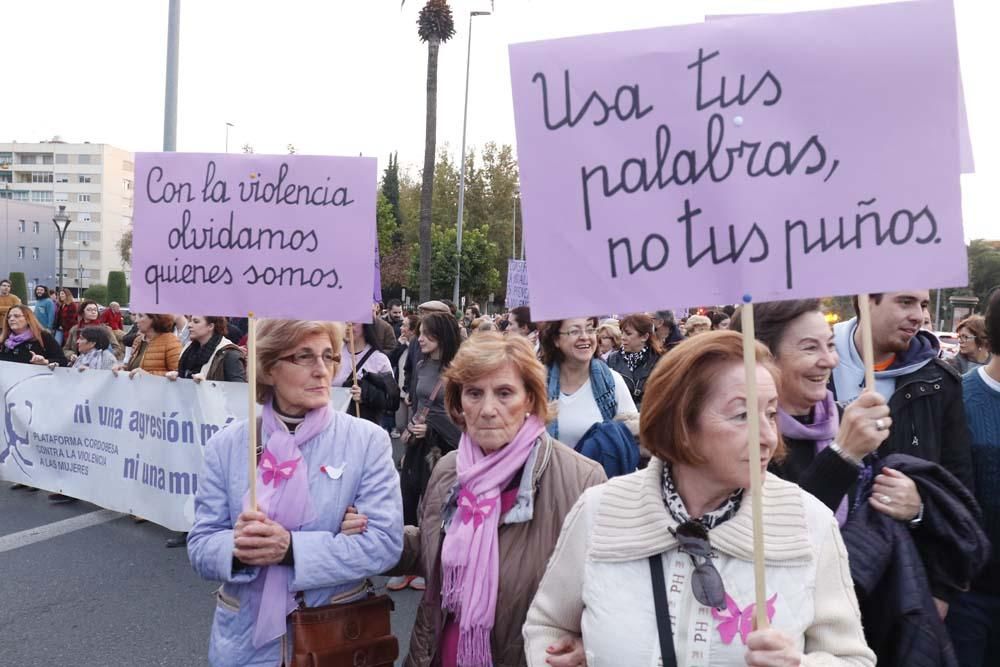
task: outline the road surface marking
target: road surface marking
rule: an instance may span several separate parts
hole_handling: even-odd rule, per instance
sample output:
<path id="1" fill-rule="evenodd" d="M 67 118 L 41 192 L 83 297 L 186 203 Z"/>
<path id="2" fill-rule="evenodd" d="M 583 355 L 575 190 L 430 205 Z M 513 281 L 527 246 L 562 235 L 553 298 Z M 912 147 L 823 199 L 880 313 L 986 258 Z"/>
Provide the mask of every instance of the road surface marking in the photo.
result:
<path id="1" fill-rule="evenodd" d="M 124 516 L 124 514 L 110 510 L 103 509 L 85 514 L 21 531 L 0 537 L 0 553 L 12 550 L 57 537 L 72 532 L 112 521 Z"/>

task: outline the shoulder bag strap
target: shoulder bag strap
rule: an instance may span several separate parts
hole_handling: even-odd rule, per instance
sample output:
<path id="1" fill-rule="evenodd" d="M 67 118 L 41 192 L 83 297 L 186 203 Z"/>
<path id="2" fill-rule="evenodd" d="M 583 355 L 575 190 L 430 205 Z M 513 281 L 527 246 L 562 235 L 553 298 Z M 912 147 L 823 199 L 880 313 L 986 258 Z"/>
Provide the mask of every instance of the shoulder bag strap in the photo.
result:
<path id="1" fill-rule="evenodd" d="M 363 368 L 364 364 L 376 350 L 373 346 L 369 346 L 368 351 L 364 354 L 360 360 L 354 363 L 354 371 L 347 376 L 342 386 L 347 387 L 353 386 L 353 376 Z M 353 351 L 349 354 L 353 355 Z"/>
<path id="2" fill-rule="evenodd" d="M 666 592 L 665 578 L 661 554 L 654 554 L 648 558 L 652 582 L 653 594 L 662 662 L 663 667 L 676 667 L 677 663 L 675 653 Z"/>

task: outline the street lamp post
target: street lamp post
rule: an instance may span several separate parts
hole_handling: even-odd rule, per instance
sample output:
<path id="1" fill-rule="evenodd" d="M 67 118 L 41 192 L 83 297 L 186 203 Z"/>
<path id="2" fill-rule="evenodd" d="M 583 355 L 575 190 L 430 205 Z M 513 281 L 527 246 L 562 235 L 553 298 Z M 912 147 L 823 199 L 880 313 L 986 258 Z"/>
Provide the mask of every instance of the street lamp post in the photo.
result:
<path id="1" fill-rule="evenodd" d="M 63 287 L 64 267 L 64 244 L 65 236 L 71 221 L 70 217 L 65 212 L 65 205 L 60 205 L 57 213 L 53 218 L 53 222 L 56 226 L 59 239 L 59 245 L 58 249 L 59 259 L 58 292 L 61 292 Z"/>
<path id="2" fill-rule="evenodd" d="M 466 136 L 469 90 L 469 80 L 471 59 L 472 17 L 490 15 L 490 11 L 472 11 L 469 16 L 468 42 L 467 49 L 467 62 L 465 88 L 461 153 L 460 183 L 457 218 L 457 243 L 456 272 L 453 297 L 453 303 L 460 304 L 460 277 L 464 204 L 466 161 L 465 156 Z"/>
<path id="3" fill-rule="evenodd" d="M 234 127 L 234 124 L 230 122 L 226 122 L 225 141 L 225 152 L 228 153 L 229 133 L 229 128 Z"/>

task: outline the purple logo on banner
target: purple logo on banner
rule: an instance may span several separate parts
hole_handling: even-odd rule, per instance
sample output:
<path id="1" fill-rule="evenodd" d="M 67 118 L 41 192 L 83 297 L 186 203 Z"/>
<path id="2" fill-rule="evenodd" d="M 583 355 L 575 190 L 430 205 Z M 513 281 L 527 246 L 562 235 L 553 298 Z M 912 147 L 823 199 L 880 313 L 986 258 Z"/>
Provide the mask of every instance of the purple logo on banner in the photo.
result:
<path id="1" fill-rule="evenodd" d="M 137 153 L 136 162 L 132 307 L 139 312 L 194 313 L 239 316 L 252 312 L 259 317 L 365 321 L 370 318 L 374 263 L 360 248 L 375 246 L 376 161 L 371 158 L 164 153 Z"/>
<path id="2" fill-rule="evenodd" d="M 913 2 L 817 12 L 736 18 L 691 25 L 512 45 L 510 55 L 526 240 L 531 263 L 532 316 L 541 321 L 600 312 L 637 312 L 682 303 L 735 303 L 747 292 L 755 301 L 967 284 L 960 200 L 959 80 L 953 10 L 948 2 Z M 600 289 L 567 289 L 567 275 L 589 277 Z"/>

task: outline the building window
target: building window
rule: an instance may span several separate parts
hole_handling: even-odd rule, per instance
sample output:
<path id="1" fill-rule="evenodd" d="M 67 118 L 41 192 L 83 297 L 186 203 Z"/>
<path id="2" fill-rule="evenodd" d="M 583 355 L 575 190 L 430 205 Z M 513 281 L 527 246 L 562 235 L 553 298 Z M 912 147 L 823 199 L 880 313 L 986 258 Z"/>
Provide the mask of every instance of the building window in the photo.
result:
<path id="1" fill-rule="evenodd" d="M 68 203 L 68 193 L 62 192 L 54 192 L 54 201 L 57 202 Z"/>
<path id="2" fill-rule="evenodd" d="M 29 165 L 37 164 L 37 156 L 34 154 L 20 154 L 20 164 L 31 164 Z"/>
<path id="3" fill-rule="evenodd" d="M 53 154 L 45 154 L 41 156 L 41 164 L 46 165 L 53 165 Z"/>
<path id="4" fill-rule="evenodd" d="M 40 203 L 53 202 L 53 192 L 49 191 L 31 191 L 30 196 L 30 200 L 33 202 Z"/>
<path id="5" fill-rule="evenodd" d="M 13 180 L 13 176 L 12 172 L 8 171 L 0 171 L 0 183 L 11 183 Z"/>
<path id="6" fill-rule="evenodd" d="M 23 246 L 19 246 L 18 249 L 18 257 L 16 258 L 23 260 L 25 257 L 25 247 Z"/>
<path id="7" fill-rule="evenodd" d="M 128 172 L 134 172 L 134 162 L 126 160 L 122 162 L 122 170 Z"/>
<path id="8" fill-rule="evenodd" d="M 91 195 L 86 193 L 79 193 L 78 196 L 77 201 L 83 203 L 92 201 L 91 200 Z"/>
<path id="9" fill-rule="evenodd" d="M 24 233 L 26 230 L 26 221 L 22 219 L 23 220 L 19 220 L 18 228 L 19 232 Z"/>
<path id="10" fill-rule="evenodd" d="M 91 213 L 82 212 L 77 214 L 77 223 L 91 223 Z"/>
<path id="11" fill-rule="evenodd" d="M 55 174 L 55 183 L 69 183 L 69 174 Z"/>
<path id="12" fill-rule="evenodd" d="M 33 247 L 32 250 L 32 260 L 38 260 L 40 255 L 40 249 L 37 247 Z"/>
<path id="13" fill-rule="evenodd" d="M 129 179 L 123 179 L 122 183 L 124 191 L 128 192 L 132 191 L 133 187 L 133 181 Z"/>
<path id="14" fill-rule="evenodd" d="M 55 164 L 69 164 L 69 156 L 66 154 L 55 154 Z"/>
<path id="15" fill-rule="evenodd" d="M 40 232 L 40 223 L 37 221 L 33 221 L 32 225 L 34 234 L 39 234 Z"/>
<path id="16" fill-rule="evenodd" d="M 93 176 L 89 175 L 82 174 L 78 176 L 78 182 L 82 184 L 85 183 L 91 183 L 92 181 L 92 177 Z"/>
<path id="17" fill-rule="evenodd" d="M 77 154 L 77 164 L 91 164 L 91 155 L 87 154 Z"/>
<path id="18" fill-rule="evenodd" d="M 8 197 L 16 201 L 28 201 L 30 197 L 29 192 L 25 190 L 17 190 L 11 192 L 12 197 Z"/>
<path id="19" fill-rule="evenodd" d="M 32 172 L 30 183 L 53 183 L 53 174 L 46 172 Z"/>

